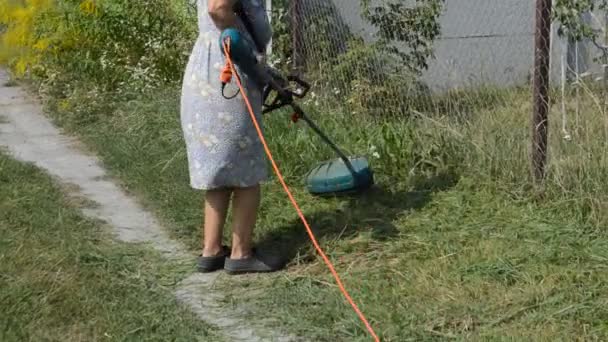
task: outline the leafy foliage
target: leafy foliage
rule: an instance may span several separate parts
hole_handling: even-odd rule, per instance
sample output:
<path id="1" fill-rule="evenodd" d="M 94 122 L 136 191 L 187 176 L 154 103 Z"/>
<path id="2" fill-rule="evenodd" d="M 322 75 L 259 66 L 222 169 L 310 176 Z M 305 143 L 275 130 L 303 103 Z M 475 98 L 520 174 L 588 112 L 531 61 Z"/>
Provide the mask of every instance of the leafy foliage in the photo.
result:
<path id="1" fill-rule="evenodd" d="M 416 73 L 428 68 L 427 59 L 432 56 L 433 41 L 440 35 L 440 25 L 438 19 L 441 13 L 443 0 L 418 0 L 413 4 L 407 1 L 390 0 L 376 1 L 372 4 L 370 0 L 362 0 L 363 13 L 365 18 L 378 29 L 379 43 L 386 51 L 399 57 L 403 66 Z"/>
<path id="2" fill-rule="evenodd" d="M 0 4 L 0 24 L 2 28 L 0 39 L 0 63 L 6 64 L 10 64 L 17 75 L 20 76 L 24 75 L 29 66 L 41 62 L 42 52 L 49 48 L 49 37 L 37 33 L 35 29 L 35 25 L 41 13 L 47 13 L 51 8 L 51 0 L 27 0 L 23 1 L 7 0 Z"/>
<path id="3" fill-rule="evenodd" d="M 608 10 L 608 0 L 556 0 L 553 13 L 554 20 L 556 20 L 560 23 L 559 34 L 575 40 L 580 40 L 584 38 L 596 38 L 597 33 L 588 25 L 581 20 L 581 15 L 587 12 L 591 12 L 595 10 Z"/>
<path id="4" fill-rule="evenodd" d="M 351 112 L 375 116 L 400 115 L 407 111 L 410 105 L 427 90 L 419 81 L 419 76 L 428 66 L 428 61 L 433 55 L 433 43 L 440 33 L 439 17 L 444 0 L 422 0 L 415 3 L 389 0 L 378 1 L 360 0 L 362 17 L 377 29 L 374 42 L 367 40 L 352 33 L 338 9 L 332 2 L 298 1 L 299 24 L 292 23 L 293 4 L 280 0 L 275 0 L 273 10 L 282 14 L 279 20 L 273 20 L 276 41 L 280 42 L 274 52 L 291 58 L 281 60 L 288 65 L 293 56 L 294 39 L 298 39 L 301 50 L 297 52 L 304 57 L 306 76 L 314 82 L 317 89 L 325 89 L 320 99 Z"/>
<path id="5" fill-rule="evenodd" d="M 2 60 L 12 65 L 20 75 L 34 71 L 33 75 L 43 79 L 52 79 L 55 74 L 70 74 L 81 79 L 85 79 L 106 89 L 114 89 L 123 85 L 151 86 L 180 80 L 186 60 L 185 56 L 194 38 L 194 27 L 184 8 L 187 4 L 166 0 L 130 1 L 125 0 L 25 0 L 0 4 L 0 21 L 7 25 L 2 40 L 3 51 L 9 51 Z"/>

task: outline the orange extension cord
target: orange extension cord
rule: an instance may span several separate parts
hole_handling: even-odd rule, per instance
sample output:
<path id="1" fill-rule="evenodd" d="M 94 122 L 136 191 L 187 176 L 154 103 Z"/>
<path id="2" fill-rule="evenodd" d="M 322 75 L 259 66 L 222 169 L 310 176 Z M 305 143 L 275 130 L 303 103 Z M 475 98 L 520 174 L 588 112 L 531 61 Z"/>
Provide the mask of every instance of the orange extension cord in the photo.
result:
<path id="1" fill-rule="evenodd" d="M 333 265 L 320 246 L 317 240 L 299 206 L 288 187 L 279 169 L 265 140 L 252 107 L 244 89 L 241 80 L 231 59 L 229 46 L 226 41 L 223 44 L 227 63 L 226 67 L 222 73 L 222 81 L 228 81 L 229 79 L 227 72 L 231 72 L 235 77 L 237 83 L 247 107 L 260 139 L 264 147 L 266 153 L 271 162 L 275 172 L 279 180 L 302 221 L 313 244 L 317 251 L 321 256 L 334 277 L 338 285 L 340 290 L 366 327 L 376 342 L 380 341 L 377 335 L 364 315 L 360 310 L 347 291 Z"/>

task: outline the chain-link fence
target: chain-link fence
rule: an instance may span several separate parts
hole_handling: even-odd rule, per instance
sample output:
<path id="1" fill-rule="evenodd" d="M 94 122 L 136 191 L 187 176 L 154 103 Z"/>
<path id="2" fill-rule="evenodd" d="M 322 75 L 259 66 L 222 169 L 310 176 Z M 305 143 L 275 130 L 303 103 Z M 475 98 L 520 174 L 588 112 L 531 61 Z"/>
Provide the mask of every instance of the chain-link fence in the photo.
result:
<path id="1" fill-rule="evenodd" d="M 528 133 L 532 124 L 532 149 L 546 156 L 547 132 L 555 126 L 556 135 L 569 141 L 586 125 L 594 125 L 606 112 L 606 90 L 608 86 L 608 39 L 605 0 L 555 0 L 551 1 L 499 0 L 431 0 L 409 1 L 387 0 L 294 0 L 287 2 L 275 0 L 274 5 L 285 10 L 274 20 L 283 18 L 278 45 L 274 47 L 276 56 L 290 55 L 290 67 L 312 82 L 316 91 L 314 101 L 325 108 L 340 109 L 349 113 L 360 113 L 376 117 L 405 117 L 436 114 L 459 117 L 500 106 L 505 94 L 511 94 L 506 100 L 523 104 L 518 108 L 512 102 L 513 112 L 525 110 L 527 122 L 521 125 Z M 590 103 L 597 106 L 587 109 L 595 119 L 584 122 L 581 112 Z M 547 125 L 550 110 L 561 112 L 561 120 L 556 119 Z M 584 99 L 584 93 L 594 98 Z"/>
<path id="2" fill-rule="evenodd" d="M 583 123 L 581 119 L 581 101 L 597 101 L 601 111 L 605 112 L 608 104 L 608 48 L 608 12 L 600 9 L 593 11 L 588 11 L 581 14 L 580 21 L 591 30 L 592 34 L 580 39 L 576 39 L 565 37 L 557 37 L 555 44 L 559 46 L 559 78 L 556 83 L 560 85 L 559 105 L 561 116 L 561 133 L 566 140 L 571 140 L 574 134 L 578 133 Z M 584 94 L 601 97 L 601 99 L 593 99 L 585 98 Z M 573 108 L 568 108 L 571 103 Z M 592 92 L 590 88 L 595 88 Z"/>
<path id="3" fill-rule="evenodd" d="M 403 114 L 413 108 L 423 109 L 437 99 L 437 95 L 459 90 L 499 89 L 531 85 L 534 69 L 535 1 L 473 0 L 380 1 L 364 0 L 292 0 L 286 8 L 291 46 L 292 66 L 348 104 L 350 109 L 382 114 Z M 551 80 L 554 84 L 573 79 L 573 74 L 601 76 L 601 63 L 594 59 L 599 47 L 590 40 L 577 42 L 558 36 L 559 22 L 552 25 L 551 66 Z M 605 26 L 605 18 L 600 18 L 598 13 L 583 13 L 586 21 L 600 29 Z M 568 78 L 562 77 L 562 65 L 568 72 Z"/>

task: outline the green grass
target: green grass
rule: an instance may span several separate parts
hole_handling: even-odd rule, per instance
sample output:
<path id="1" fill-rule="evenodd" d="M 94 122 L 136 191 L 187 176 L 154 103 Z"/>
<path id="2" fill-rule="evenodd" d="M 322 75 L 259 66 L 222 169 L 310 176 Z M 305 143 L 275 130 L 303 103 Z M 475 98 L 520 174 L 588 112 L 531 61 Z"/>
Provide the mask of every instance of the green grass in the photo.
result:
<path id="1" fill-rule="evenodd" d="M 19 163 L 0 153 L 0 301 L 2 308 L 0 319 L 0 341 L 11 341 L 196 341 L 219 340 L 206 325 L 199 322 L 195 316 L 177 303 L 172 293 L 173 286 L 184 275 L 179 266 L 164 261 L 155 253 L 141 248 L 113 242 L 107 227 L 83 217 L 79 208 L 83 201 L 68 196 L 51 178 L 32 166 Z"/>
<path id="2" fill-rule="evenodd" d="M 593 89 L 583 89 L 578 115 L 576 104 L 568 94 L 567 115 L 572 142 L 562 139 L 559 105 L 555 100 L 550 117 L 550 160 L 546 184 L 540 188 L 531 183 L 529 168 L 531 98 L 530 89 L 458 91 L 431 101 L 423 96 L 403 94 L 404 79 L 393 78 L 374 84 L 358 73 L 370 71 L 356 59 L 321 69 L 327 81 L 353 81 L 338 96 L 338 103 L 304 106 L 329 134 L 352 153 L 370 156 L 379 187 L 362 197 L 317 199 L 304 192 L 301 178 L 317 161 L 334 156 L 306 127 L 290 125 L 288 113 L 274 113 L 265 119 L 267 136 L 281 168 L 326 251 L 335 262 L 349 289 L 384 341 L 467 340 L 608 340 L 606 277 L 608 206 L 608 129 L 605 97 Z M 200 248 L 201 194 L 189 188 L 185 151 L 179 121 L 179 85 L 151 90 L 156 73 L 174 69 L 181 59 L 176 52 L 186 38 L 178 34 L 158 46 L 143 30 L 136 37 L 155 53 L 147 54 L 123 44 L 109 50 L 93 41 L 45 60 L 38 71 L 50 78 L 39 89 L 48 101 L 46 108 L 59 125 L 82 138 L 126 188 L 159 214 L 174 237 L 184 241 L 192 250 Z M 258 243 L 284 252 L 292 259 L 288 271 L 279 275 L 220 279 L 229 296 L 225 305 L 244 304 L 255 314 L 272 316 L 313 341 L 368 341 L 368 336 L 334 284 L 323 264 L 316 258 L 302 226 L 276 179 L 264 187 L 264 196 L 256 237 Z M 363 115 L 365 111 L 401 112 L 404 107 L 422 109 L 407 120 Z M 86 19 L 85 32 L 92 26 L 110 38 L 122 26 L 102 15 L 99 27 Z M 158 275 L 174 274 L 147 262 L 146 288 L 155 290 L 159 283 Z M 113 93 L 101 93 L 129 76 L 133 78 Z M 104 260 L 114 260 L 125 253 L 111 248 Z M 185 329 L 176 329 L 175 336 L 200 336 Z M 110 318 L 105 319 L 88 321 L 92 327 L 105 326 Z M 73 311 L 88 309 L 86 301 L 73 304 Z M 52 25 L 41 27 L 41 32 L 56 31 Z M 159 70 L 141 70 L 148 65 L 159 65 Z M 82 291 L 86 286 L 78 284 L 71 291 Z M 336 92 L 315 87 L 314 92 Z M 86 243 L 88 235 L 73 240 Z M 130 322 L 119 315 L 115 322 Z M 140 296 L 133 303 L 152 297 Z M 112 269 L 110 275 L 125 274 Z"/>
<path id="3" fill-rule="evenodd" d="M 404 210 L 397 214 L 388 212 L 383 208 L 369 209 L 374 204 L 364 201 L 343 211 L 310 215 L 322 233 L 336 228 L 345 227 L 347 232 L 338 239 L 333 236 L 323 244 L 336 264 L 352 294 L 385 341 L 419 341 L 442 337 L 453 337 L 462 340 L 585 340 L 604 339 L 608 337 L 608 296 L 605 292 L 608 242 L 604 233 L 585 229 L 574 220 L 547 215 L 547 211 L 534 205 L 518 204 L 507 196 L 478 189 L 472 179 L 463 179 L 451 189 L 437 192 L 411 210 L 407 210 L 411 203 L 406 200 L 399 206 Z M 258 278 L 264 288 L 273 289 L 247 301 L 261 305 L 260 311 L 272 312 L 302 334 L 316 341 L 368 341 L 355 315 L 343 299 L 323 263 L 316 261 L 294 266 L 286 277 Z M 244 281 L 238 286 L 231 285 L 232 301 L 238 301 L 243 287 L 250 287 L 249 281 Z M 381 224 L 393 226 L 391 230 L 384 229 L 381 235 L 376 231 Z M 304 229 L 294 222 L 293 231 Z M 226 285 L 234 281 L 230 278 L 225 278 Z"/>
<path id="4" fill-rule="evenodd" d="M 350 115 L 308 108 L 312 117 L 349 152 L 369 156 L 377 176 L 378 188 L 363 197 L 316 199 L 305 193 L 301 183 L 303 174 L 317 161 L 333 156 L 306 126 L 292 126 L 286 113 L 274 113 L 266 118 L 267 137 L 285 176 L 325 248 L 335 262 L 352 294 L 385 341 L 453 339 L 466 340 L 600 340 L 608 338 L 605 263 L 608 257 L 606 236 L 608 179 L 603 115 L 591 98 L 582 98 L 581 119 L 570 143 L 560 138 L 559 112 L 552 111 L 550 144 L 551 152 L 548 178 L 544 189 L 535 188 L 529 179 L 528 156 L 530 101 L 527 89 L 503 92 L 481 99 L 478 108 L 473 96 L 460 104 L 444 105 L 436 113 L 420 113 L 412 120 L 356 120 Z M 158 212 L 174 236 L 186 242 L 191 249 L 200 248 L 201 194 L 189 188 L 185 154 L 179 122 L 179 93 L 175 87 L 146 95 L 130 94 L 127 100 L 112 96 L 93 99 L 77 97 L 61 108 L 53 100 L 47 105 L 53 118 L 63 127 L 83 138 L 102 158 L 113 174 L 121 179 L 125 188 L 141 197 L 149 207 Z M 345 303 L 324 265 L 316 258 L 302 225 L 275 179 L 264 187 L 264 197 L 255 239 L 261 244 L 285 251 L 292 261 L 285 274 L 244 279 L 224 278 L 224 287 L 232 294 L 227 303 L 240 302 L 261 314 L 274 316 L 296 332 L 317 341 L 365 341 L 369 338 L 349 306 Z M 256 297 L 242 298 L 242 287 L 256 287 Z M 570 120 L 574 121 L 573 104 L 569 102 Z"/>

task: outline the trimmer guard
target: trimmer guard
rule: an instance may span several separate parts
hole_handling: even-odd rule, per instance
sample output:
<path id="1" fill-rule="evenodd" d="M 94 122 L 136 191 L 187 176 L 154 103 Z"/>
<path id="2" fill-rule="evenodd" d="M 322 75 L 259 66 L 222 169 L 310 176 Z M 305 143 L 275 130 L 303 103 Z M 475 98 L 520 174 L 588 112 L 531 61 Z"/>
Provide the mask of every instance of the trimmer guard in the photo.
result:
<path id="1" fill-rule="evenodd" d="M 367 159 L 362 157 L 349 158 L 352 165 L 352 172 L 340 158 L 320 163 L 309 172 L 306 176 L 306 187 L 311 194 L 320 195 L 360 192 L 372 186 L 374 182 L 373 173 L 370 168 Z"/>

